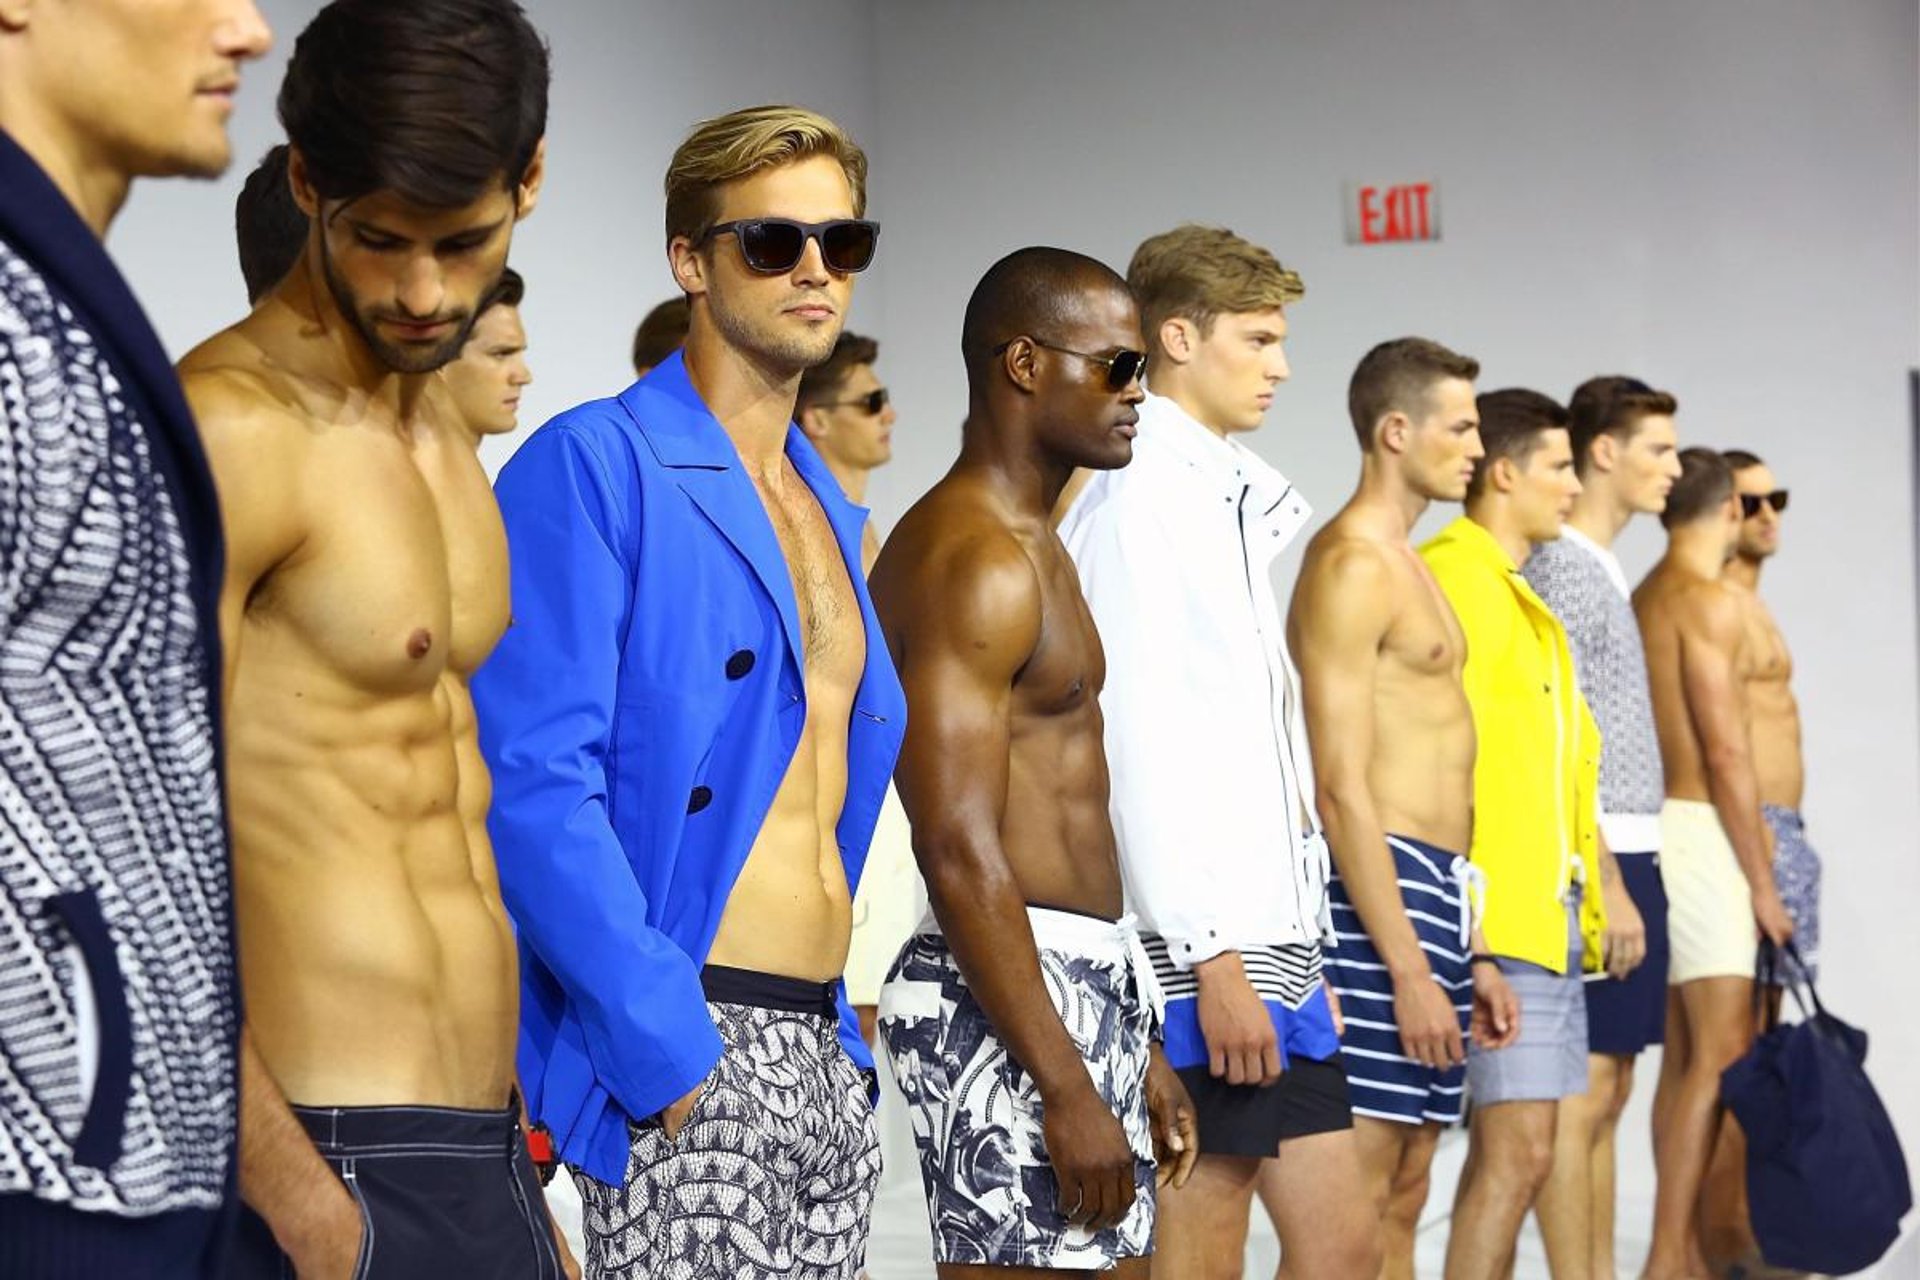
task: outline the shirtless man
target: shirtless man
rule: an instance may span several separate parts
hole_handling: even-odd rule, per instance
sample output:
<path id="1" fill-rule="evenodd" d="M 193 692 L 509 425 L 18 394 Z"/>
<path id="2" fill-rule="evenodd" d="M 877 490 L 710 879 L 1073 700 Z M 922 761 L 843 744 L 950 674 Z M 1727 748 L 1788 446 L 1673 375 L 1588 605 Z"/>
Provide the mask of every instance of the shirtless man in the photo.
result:
<path id="1" fill-rule="evenodd" d="M 540 183 L 548 65 L 543 42 L 512 0 L 336 0 L 300 36 L 280 96 L 293 196 L 312 221 L 304 257 L 249 317 L 193 350 L 181 365 L 221 492 L 229 555 L 221 605 L 241 966 L 249 1025 L 243 1072 L 242 1190 L 252 1207 L 237 1275 L 374 1273 L 517 1277 L 554 1273 L 560 1265 L 519 1129 L 513 1093 L 516 990 L 511 930 L 498 894 L 485 826 L 489 789 L 466 685 L 508 623 L 505 538 L 470 439 L 435 371 L 458 353 L 479 303 L 501 273 L 515 223 L 532 210 Z M 428 135 L 407 122 L 452 117 L 509 122 L 485 134 Z M 387 48 L 419 50 L 400 62 L 368 55 Z"/>
<path id="2" fill-rule="evenodd" d="M 1742 519 L 1737 547 L 1721 577 L 1744 606 L 1746 640 L 1753 659 L 1745 686 L 1751 720 L 1751 749 L 1762 812 L 1773 848 L 1772 869 L 1778 892 L 1795 927 L 1794 945 L 1810 976 L 1817 972 L 1820 859 L 1808 841 L 1800 808 L 1805 783 L 1800 714 L 1791 686 L 1793 662 L 1780 628 L 1757 591 L 1763 562 L 1778 551 L 1782 519 L 1789 496 L 1759 456 L 1743 450 L 1721 451 L 1731 469 Z M 1751 1229 L 1745 1192 L 1745 1142 L 1738 1124 L 1725 1124 L 1709 1172 L 1702 1226 L 1705 1253 L 1715 1266 L 1743 1262 L 1752 1270 L 1761 1266 Z M 1774 985 L 1764 994 L 1768 1019 L 1776 1015 L 1787 973 L 1784 959 L 1774 972 Z"/>
<path id="3" fill-rule="evenodd" d="M 1739 540 L 1741 521 L 1728 464 L 1713 450 L 1694 448 L 1680 453 L 1682 470 L 1660 519 L 1670 535 L 1667 553 L 1633 594 L 1644 641 L 1668 799 L 1662 813 L 1661 868 L 1669 897 L 1670 987 L 1664 1057 L 1654 1107 L 1657 1194 L 1652 1247 L 1644 1275 L 1650 1280 L 1708 1276 L 1697 1227 L 1702 1184 L 1720 1123 L 1720 1073 L 1746 1050 L 1754 1034 L 1750 1013 L 1757 937 L 1783 943 L 1794 929 L 1775 886 L 1756 777 L 1747 690 L 1756 656 L 1746 632 L 1746 605 L 1721 575 Z"/>
<path id="4" fill-rule="evenodd" d="M 1428 502 L 1462 500 L 1482 450 L 1473 384 L 1479 364 L 1422 338 L 1405 338 L 1378 345 L 1360 361 L 1349 386 L 1350 413 L 1364 456 L 1357 493 L 1309 543 L 1291 607 L 1287 632 L 1300 672 L 1318 802 L 1336 871 L 1330 891 L 1336 942 L 1325 963 L 1344 1015 L 1343 1044 L 1364 1174 L 1381 1222 L 1385 1277 L 1413 1275 L 1413 1239 L 1440 1130 L 1462 1119 L 1466 1036 L 1491 1049 L 1505 1046 L 1519 1031 L 1515 999 L 1496 965 L 1469 965 L 1469 954 L 1488 950 L 1475 925 L 1470 845 L 1476 737 L 1462 681 L 1466 645 L 1452 610 L 1408 538 Z"/>
<path id="5" fill-rule="evenodd" d="M 524 978 L 521 1071 L 529 1106 L 579 1176 L 590 1275 L 653 1280 L 776 1276 L 850 1280 L 861 1268 L 878 1167 L 866 1051 L 841 992 L 853 897 L 903 729 L 904 702 L 866 597 L 858 551 L 865 512 L 851 505 L 791 417 L 800 374 L 832 352 L 858 273 L 872 261 L 878 228 L 864 220 L 866 156 L 834 122 L 795 107 L 761 107 L 701 123 L 675 153 L 667 175 L 667 254 L 693 314 L 686 345 L 617 397 L 571 409 L 535 434 L 504 468 L 498 490 L 513 550 L 513 627 L 475 688 L 497 791 L 492 821 L 504 892 L 518 928 Z"/>
<path id="6" fill-rule="evenodd" d="M 1100 262 L 1061 249 L 1026 248 L 993 265 L 975 289 L 962 326 L 971 397 L 959 460 L 895 528 L 874 572 L 874 593 L 913 713 L 898 779 L 934 910 L 905 948 L 881 996 L 880 1027 L 911 1114 L 927 1191 L 939 1276 L 1021 1277 L 1103 1268 L 1139 1280 L 1149 1274 L 1155 1178 L 1183 1183 L 1198 1149 L 1190 1102 L 1157 1045 L 1158 986 L 1122 901 L 1098 702 L 1106 661 L 1072 563 L 1049 518 L 1074 467 L 1115 468 L 1130 460 L 1145 358 L 1138 316 L 1123 279 Z"/>

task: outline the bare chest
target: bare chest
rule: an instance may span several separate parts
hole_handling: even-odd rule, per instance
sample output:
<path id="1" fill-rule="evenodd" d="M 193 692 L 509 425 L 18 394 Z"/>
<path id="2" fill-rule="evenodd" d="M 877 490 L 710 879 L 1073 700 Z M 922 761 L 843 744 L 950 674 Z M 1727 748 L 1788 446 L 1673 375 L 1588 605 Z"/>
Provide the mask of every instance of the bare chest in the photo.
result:
<path id="1" fill-rule="evenodd" d="M 1750 679 L 1765 683 L 1786 684 L 1792 676 L 1792 658 L 1780 630 L 1763 603 L 1756 598 L 1749 603 L 1744 622 L 1744 646 L 1750 669 Z"/>
<path id="2" fill-rule="evenodd" d="M 1401 566 L 1398 585 L 1401 603 L 1387 637 L 1386 648 L 1399 665 L 1416 675 L 1458 679 L 1467 658 L 1465 635 L 1451 604 L 1424 562 L 1409 549 Z"/>
<path id="3" fill-rule="evenodd" d="M 483 663 L 509 622 L 506 534 L 484 472 L 464 441 L 435 442 L 410 448 L 394 436 L 361 433 L 321 444 L 303 488 L 307 537 L 299 551 L 272 574 L 249 608 L 249 623 L 297 643 L 331 674 L 373 695 L 430 690 L 444 672 L 467 677 Z"/>
<path id="4" fill-rule="evenodd" d="M 1032 551 L 1040 579 L 1043 612 L 1040 637 L 1033 654 L 1016 679 L 1015 688 L 1021 710 L 1030 716 L 1049 717 L 1096 714 L 1106 672 L 1104 649 L 1072 563 L 1062 547 L 1045 545 Z"/>
<path id="5" fill-rule="evenodd" d="M 810 688 L 823 685 L 844 690 L 849 698 L 859 683 L 866 663 L 866 635 L 859 600 L 832 526 L 811 491 L 792 474 L 778 494 L 761 487 L 760 492 L 790 575 L 799 619 L 806 678 Z"/>

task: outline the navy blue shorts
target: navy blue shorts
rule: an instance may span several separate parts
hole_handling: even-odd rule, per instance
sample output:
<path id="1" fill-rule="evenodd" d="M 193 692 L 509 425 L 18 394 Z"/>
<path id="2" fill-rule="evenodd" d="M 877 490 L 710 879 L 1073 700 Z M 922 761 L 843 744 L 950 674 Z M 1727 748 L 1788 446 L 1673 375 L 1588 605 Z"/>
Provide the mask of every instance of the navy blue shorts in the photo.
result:
<path id="1" fill-rule="evenodd" d="M 1393 1009 L 1393 988 L 1386 966 L 1365 931 L 1337 874 L 1328 886 L 1336 945 L 1325 953 L 1326 973 L 1340 1000 L 1345 1028 L 1341 1045 L 1354 1115 L 1409 1124 L 1456 1124 L 1462 1119 L 1466 1067 L 1435 1069 L 1405 1057 Z M 1454 1004 L 1463 1036 L 1468 1032 L 1472 1005 L 1472 978 L 1469 965 L 1466 859 L 1417 840 L 1389 835 L 1387 841 L 1394 858 L 1403 904 L 1434 976 Z"/>
<path id="2" fill-rule="evenodd" d="M 1663 1043 L 1670 958 L 1667 918 L 1668 904 L 1656 853 L 1615 853 L 1624 885 L 1644 921 L 1647 947 L 1644 962 L 1623 981 L 1600 975 L 1590 977 L 1586 985 L 1589 1052 L 1596 1054 L 1633 1057 L 1649 1046 Z"/>

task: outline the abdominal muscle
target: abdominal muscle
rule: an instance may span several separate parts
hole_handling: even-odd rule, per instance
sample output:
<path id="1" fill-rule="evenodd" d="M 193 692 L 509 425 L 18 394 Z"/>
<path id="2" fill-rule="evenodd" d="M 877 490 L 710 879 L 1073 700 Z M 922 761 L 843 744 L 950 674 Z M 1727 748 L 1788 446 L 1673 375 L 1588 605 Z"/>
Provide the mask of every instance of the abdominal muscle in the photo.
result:
<path id="1" fill-rule="evenodd" d="M 517 1000 L 512 934 L 499 903 L 483 825 L 487 789 L 464 685 L 450 675 L 426 691 L 375 701 L 347 696 L 334 705 L 308 681 L 294 715 L 235 715 L 230 732 L 236 892 L 242 974 L 250 1033 L 270 1073 L 291 1102 L 306 1105 L 424 1104 L 489 1110 L 507 1105 L 512 1083 Z M 242 687 L 233 706 L 258 712 L 277 700 Z"/>
<path id="2" fill-rule="evenodd" d="M 708 957 L 708 963 L 821 982 L 841 977 L 850 944 L 853 901 L 836 835 L 847 788 L 847 705 L 827 709 L 816 704 L 764 821 L 731 892 Z"/>

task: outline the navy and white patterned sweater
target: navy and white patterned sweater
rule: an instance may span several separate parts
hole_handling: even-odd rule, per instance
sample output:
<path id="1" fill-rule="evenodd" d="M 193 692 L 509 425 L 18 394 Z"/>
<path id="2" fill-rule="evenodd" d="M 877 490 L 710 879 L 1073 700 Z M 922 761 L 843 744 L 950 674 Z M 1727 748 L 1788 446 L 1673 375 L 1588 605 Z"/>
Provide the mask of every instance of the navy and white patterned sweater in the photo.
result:
<path id="1" fill-rule="evenodd" d="M 238 1002 L 234 971 L 228 848 L 221 796 L 215 598 L 220 564 L 217 509 L 192 423 L 159 343 L 102 248 L 31 160 L 0 133 L 0 1194 L 22 1192 L 83 1210 L 132 1215 L 219 1207 L 226 1195 L 236 1127 Z"/>

